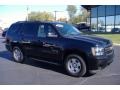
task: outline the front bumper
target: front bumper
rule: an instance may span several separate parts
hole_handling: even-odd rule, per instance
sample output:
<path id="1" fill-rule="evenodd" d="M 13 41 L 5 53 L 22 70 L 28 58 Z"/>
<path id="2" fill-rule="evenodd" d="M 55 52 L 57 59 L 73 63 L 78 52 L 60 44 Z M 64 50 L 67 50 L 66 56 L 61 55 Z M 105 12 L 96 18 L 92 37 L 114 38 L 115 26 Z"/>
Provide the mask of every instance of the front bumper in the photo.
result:
<path id="1" fill-rule="evenodd" d="M 8 44 L 5 45 L 5 46 L 8 51 L 12 51 L 12 49 L 10 45 Z"/>
<path id="2" fill-rule="evenodd" d="M 103 69 L 107 66 L 111 64 L 113 61 L 114 55 L 114 51 L 112 51 L 112 53 L 108 55 L 106 55 L 102 57 L 96 57 L 90 56 L 92 57 L 87 58 L 88 69 L 91 70 L 96 70 Z"/>

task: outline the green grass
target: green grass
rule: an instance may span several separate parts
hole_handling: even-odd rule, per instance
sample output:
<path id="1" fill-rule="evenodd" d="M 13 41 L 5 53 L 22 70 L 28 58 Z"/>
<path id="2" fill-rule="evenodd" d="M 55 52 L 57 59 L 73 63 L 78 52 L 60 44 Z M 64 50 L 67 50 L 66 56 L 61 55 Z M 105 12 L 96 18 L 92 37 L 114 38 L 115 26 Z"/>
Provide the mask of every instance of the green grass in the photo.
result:
<path id="1" fill-rule="evenodd" d="M 94 34 L 105 38 L 112 40 L 113 44 L 114 43 L 120 44 L 120 34 Z"/>

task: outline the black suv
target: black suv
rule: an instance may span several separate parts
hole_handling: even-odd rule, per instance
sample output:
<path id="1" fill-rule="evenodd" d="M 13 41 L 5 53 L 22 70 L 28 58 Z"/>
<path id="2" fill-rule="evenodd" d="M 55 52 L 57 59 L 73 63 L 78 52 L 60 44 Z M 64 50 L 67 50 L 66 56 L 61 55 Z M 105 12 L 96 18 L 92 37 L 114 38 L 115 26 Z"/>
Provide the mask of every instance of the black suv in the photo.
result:
<path id="1" fill-rule="evenodd" d="M 114 52 L 112 44 L 113 43 L 109 40 L 94 36 L 87 35 L 81 32 L 77 29 L 71 25 L 65 23 L 59 22 L 50 22 L 30 21 L 20 21 L 22 22 L 17 22 L 11 25 L 7 32 L 6 37 L 6 48 L 13 53 L 14 60 L 17 62 L 22 63 L 27 57 L 31 57 L 38 60 L 45 60 L 48 62 L 52 62 L 60 64 L 64 66 L 69 75 L 71 75 L 77 77 L 85 75 L 86 72 L 90 70 L 95 70 L 103 68 L 108 65 L 113 61 Z"/>

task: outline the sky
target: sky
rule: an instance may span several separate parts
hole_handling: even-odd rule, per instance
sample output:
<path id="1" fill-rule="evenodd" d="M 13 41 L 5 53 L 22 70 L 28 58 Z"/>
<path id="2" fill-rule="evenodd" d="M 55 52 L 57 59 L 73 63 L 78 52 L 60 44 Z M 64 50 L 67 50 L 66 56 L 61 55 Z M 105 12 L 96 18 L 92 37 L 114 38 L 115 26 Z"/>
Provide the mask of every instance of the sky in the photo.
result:
<path id="1" fill-rule="evenodd" d="M 61 17 L 64 17 L 69 18 L 67 11 L 66 12 L 67 5 L 28 5 L 30 6 L 24 5 L 0 5 L 0 26 L 4 27 L 2 28 L 8 27 L 14 22 L 18 21 L 22 21 L 26 19 L 27 15 L 27 6 L 28 8 L 28 13 L 32 12 L 33 11 L 45 11 L 53 13 L 54 16 L 54 11 L 59 11 L 61 12 L 57 12 L 57 19 Z M 80 9 L 80 5 L 76 5 L 77 9 Z M 79 13 L 78 11 L 77 13 Z"/>

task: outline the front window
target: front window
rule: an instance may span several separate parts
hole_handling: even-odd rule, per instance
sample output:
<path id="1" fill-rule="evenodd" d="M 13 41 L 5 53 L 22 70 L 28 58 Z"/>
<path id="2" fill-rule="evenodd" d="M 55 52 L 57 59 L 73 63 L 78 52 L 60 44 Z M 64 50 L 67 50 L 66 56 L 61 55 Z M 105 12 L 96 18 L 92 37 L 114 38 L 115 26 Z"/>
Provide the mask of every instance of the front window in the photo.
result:
<path id="1" fill-rule="evenodd" d="M 63 36 L 75 35 L 79 35 L 83 32 L 80 32 L 78 29 L 71 25 L 63 23 L 57 23 L 59 24 L 55 24 L 55 26 L 60 34 Z"/>

